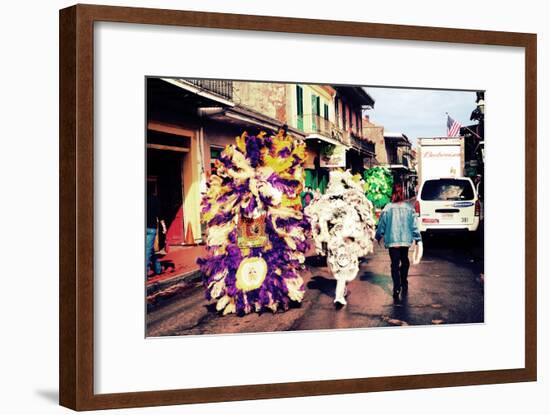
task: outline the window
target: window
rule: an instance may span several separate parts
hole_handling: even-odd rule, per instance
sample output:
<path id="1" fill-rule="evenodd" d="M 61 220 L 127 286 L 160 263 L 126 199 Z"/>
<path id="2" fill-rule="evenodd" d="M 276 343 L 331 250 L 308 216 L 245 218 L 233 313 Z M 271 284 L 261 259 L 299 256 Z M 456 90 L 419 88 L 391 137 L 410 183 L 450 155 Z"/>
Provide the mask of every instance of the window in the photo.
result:
<path id="1" fill-rule="evenodd" d="M 342 103 L 342 108 L 343 122 L 343 126 L 342 126 L 345 131 L 347 128 L 347 106 L 344 105 L 344 103 Z"/>
<path id="2" fill-rule="evenodd" d="M 325 120 L 329 120 L 329 108 L 328 104 L 325 103 L 324 106 L 324 118 Z"/>
<path id="3" fill-rule="evenodd" d="M 339 108 L 339 101 L 338 97 L 335 97 L 334 103 L 335 121 L 337 127 L 341 126 L 340 125 L 339 114 L 340 113 Z"/>
<path id="4" fill-rule="evenodd" d="M 210 147 L 210 170 L 211 174 L 216 174 L 216 171 L 214 165 L 215 160 L 219 159 L 223 150 L 223 148 L 219 147 L 212 147 L 214 146 Z"/>
<path id="5" fill-rule="evenodd" d="M 421 194 L 421 200 L 432 201 L 451 201 L 474 200 L 474 191 L 472 185 L 469 180 L 459 179 L 436 179 L 434 180 L 428 180 L 424 183 Z"/>
<path id="6" fill-rule="evenodd" d="M 297 128 L 301 130 L 303 130 L 303 88 L 297 84 L 296 88 L 297 110 Z"/>
<path id="7" fill-rule="evenodd" d="M 311 97 L 311 106 L 312 118 L 311 116 L 312 122 L 312 127 L 313 131 L 317 131 L 318 129 L 318 123 L 317 119 L 320 115 L 320 97 L 315 95 L 316 94 L 312 94 Z"/>
<path id="8" fill-rule="evenodd" d="M 311 111 L 313 115 L 315 115 L 319 116 L 320 114 L 320 97 L 314 94 L 312 94 L 311 97 Z"/>

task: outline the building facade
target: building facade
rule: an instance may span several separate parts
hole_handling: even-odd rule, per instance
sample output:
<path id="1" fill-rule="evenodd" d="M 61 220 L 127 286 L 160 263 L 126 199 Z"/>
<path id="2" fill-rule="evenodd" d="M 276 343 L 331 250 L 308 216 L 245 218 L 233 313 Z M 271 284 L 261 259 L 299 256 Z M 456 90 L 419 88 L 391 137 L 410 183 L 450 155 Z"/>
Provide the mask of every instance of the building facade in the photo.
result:
<path id="1" fill-rule="evenodd" d="M 416 171 L 414 167 L 412 145 L 407 136 L 403 133 L 398 133 L 384 132 L 385 147 L 387 156 L 387 165 L 391 170 L 393 175 L 394 183 L 401 185 L 407 198 L 415 196 L 416 182 Z"/>
<path id="2" fill-rule="evenodd" d="M 374 101 L 361 87 L 298 84 L 289 86 L 290 103 L 287 118 L 290 125 L 303 133 L 306 141 L 308 158 L 305 165 L 306 173 L 306 187 L 324 193 L 328 180 L 329 169 L 338 167 L 351 169 L 355 173 L 362 173 L 365 167 L 365 159 L 370 160 L 374 159 L 374 144 L 363 135 L 362 123 L 363 111 L 374 106 Z"/>
<path id="3" fill-rule="evenodd" d="M 362 124 L 363 132 L 363 136 L 368 138 L 369 141 L 373 143 L 375 153 L 373 161 L 376 165 L 388 165 L 388 159 L 386 149 L 384 134 L 384 127 L 371 122 L 369 116 L 364 116 Z"/>
<path id="4" fill-rule="evenodd" d="M 234 143 L 235 137 L 246 131 L 251 135 L 263 131 L 271 134 L 283 127 L 297 140 L 305 140 L 307 153 L 305 167 L 307 187 L 324 192 L 328 181 L 328 171 L 334 167 L 349 168 L 359 173 L 368 165 L 374 164 L 375 146 L 363 133 L 363 111 L 375 105 L 373 100 L 362 88 L 341 86 L 169 78 L 147 78 L 147 190 L 158 196 L 161 206 L 161 213 L 168 227 L 167 242 L 174 245 L 201 242 L 204 229 L 200 223 L 201 215 L 200 202 L 215 159 L 219 157 L 225 146 Z"/>

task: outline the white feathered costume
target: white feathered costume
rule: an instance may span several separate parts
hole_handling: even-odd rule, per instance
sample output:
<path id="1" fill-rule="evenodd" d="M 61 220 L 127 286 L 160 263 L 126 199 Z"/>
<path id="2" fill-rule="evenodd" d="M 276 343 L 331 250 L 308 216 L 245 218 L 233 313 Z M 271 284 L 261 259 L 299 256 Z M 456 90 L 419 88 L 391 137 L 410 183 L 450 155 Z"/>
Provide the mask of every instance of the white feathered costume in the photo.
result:
<path id="1" fill-rule="evenodd" d="M 356 278 L 359 270 L 359 258 L 366 256 L 373 252 L 373 244 L 375 232 L 374 211 L 373 205 L 366 197 L 364 193 L 364 183 L 359 175 L 353 175 L 348 171 L 335 170 L 330 172 L 329 183 L 325 194 L 315 198 L 309 206 L 304 209 L 311 223 L 313 237 L 318 255 L 327 255 L 327 262 L 330 270 L 337 282 L 335 298 L 334 302 L 346 305 L 346 283 Z"/>

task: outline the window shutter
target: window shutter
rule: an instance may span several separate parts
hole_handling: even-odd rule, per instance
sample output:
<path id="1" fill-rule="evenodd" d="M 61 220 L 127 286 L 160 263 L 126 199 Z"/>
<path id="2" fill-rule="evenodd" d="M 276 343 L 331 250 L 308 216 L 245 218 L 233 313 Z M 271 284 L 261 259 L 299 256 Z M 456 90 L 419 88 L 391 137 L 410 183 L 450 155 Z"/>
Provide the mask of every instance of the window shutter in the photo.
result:
<path id="1" fill-rule="evenodd" d="M 303 130 L 303 88 L 297 84 L 296 88 L 297 110 L 297 128 L 301 130 Z"/>

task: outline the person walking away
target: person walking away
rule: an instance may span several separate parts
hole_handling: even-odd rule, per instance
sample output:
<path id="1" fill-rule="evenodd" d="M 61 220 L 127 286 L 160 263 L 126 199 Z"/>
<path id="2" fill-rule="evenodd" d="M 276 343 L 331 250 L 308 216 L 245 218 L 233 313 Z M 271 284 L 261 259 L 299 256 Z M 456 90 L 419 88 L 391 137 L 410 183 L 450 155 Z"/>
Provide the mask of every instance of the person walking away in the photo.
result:
<path id="1" fill-rule="evenodd" d="M 404 201 L 404 194 L 402 186 L 398 184 L 393 187 L 392 202 L 385 206 L 380 217 L 375 237 L 379 244 L 381 239 L 384 238 L 384 245 L 388 249 L 391 262 L 391 272 L 393 283 L 393 295 L 394 299 L 398 298 L 401 292 L 405 295 L 408 291 L 408 272 L 410 264 L 408 257 L 409 249 L 414 242 L 417 243 L 421 242 L 421 235 L 418 228 L 416 213 L 413 208 L 409 203 Z"/>
<path id="2" fill-rule="evenodd" d="M 157 256 L 154 251 L 155 240 L 158 232 L 159 225 L 161 226 L 163 234 L 166 234 L 166 226 L 164 221 L 160 216 L 160 203 L 156 195 L 148 187 L 147 204 L 146 210 L 147 208 L 146 250 L 146 271 L 148 275 L 150 269 L 152 269 L 155 275 L 161 274 L 162 268 Z"/>

